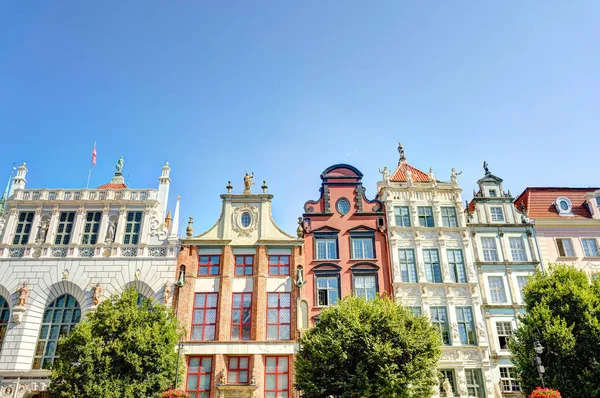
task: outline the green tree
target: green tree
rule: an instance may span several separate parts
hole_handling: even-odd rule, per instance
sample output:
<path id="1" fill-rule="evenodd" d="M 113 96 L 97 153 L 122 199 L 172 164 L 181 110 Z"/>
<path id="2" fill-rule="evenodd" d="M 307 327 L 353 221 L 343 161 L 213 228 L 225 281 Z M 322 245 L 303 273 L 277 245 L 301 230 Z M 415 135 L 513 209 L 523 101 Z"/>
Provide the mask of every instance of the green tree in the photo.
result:
<path id="1" fill-rule="evenodd" d="M 322 398 L 332 396 L 343 398 L 375 397 L 379 398 L 430 397 L 434 388 L 438 383 L 436 368 L 441 352 L 441 339 L 438 331 L 426 318 L 413 315 L 411 311 L 388 299 L 365 300 L 359 297 L 346 297 L 335 306 L 321 312 L 318 324 L 303 335 L 300 344 L 300 350 L 296 360 L 296 387 L 307 398 Z"/>
<path id="2" fill-rule="evenodd" d="M 546 370 L 545 379 L 546 385 L 559 390 L 562 396 L 571 398 L 588 397 L 600 397 L 600 281 L 596 280 L 592 283 L 585 273 L 571 266 L 561 265 L 553 265 L 547 275 L 538 272 L 529 280 L 524 289 L 526 314 L 521 317 L 519 329 L 509 344 L 510 349 L 514 355 L 513 361 L 519 372 L 523 391 L 528 393 L 541 384 L 536 367 L 532 360 L 535 355 L 533 348 L 534 343 L 537 339 L 545 349 L 541 357 L 542 363 Z"/>
<path id="3" fill-rule="evenodd" d="M 115 295 L 101 303 L 95 312 L 91 313 L 67 336 L 59 341 L 57 352 L 59 356 L 54 362 L 49 390 L 51 397 L 70 398 L 124 398 L 159 397 L 160 393 L 173 385 L 177 365 L 182 366 L 175 348 L 179 339 L 179 325 L 173 314 L 162 305 L 152 303 L 147 299 L 142 299 L 138 306 L 138 293 L 132 286 L 119 295 Z"/>

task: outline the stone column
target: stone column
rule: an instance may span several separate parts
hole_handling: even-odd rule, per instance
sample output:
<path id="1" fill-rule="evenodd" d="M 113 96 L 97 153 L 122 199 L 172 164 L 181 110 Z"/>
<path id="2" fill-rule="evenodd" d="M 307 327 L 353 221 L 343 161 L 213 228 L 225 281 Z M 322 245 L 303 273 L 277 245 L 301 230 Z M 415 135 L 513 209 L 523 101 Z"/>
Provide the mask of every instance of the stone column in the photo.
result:
<path id="1" fill-rule="evenodd" d="M 2 244 L 12 244 L 12 239 L 14 235 L 14 232 L 18 218 L 18 214 L 17 207 L 12 207 L 9 211 L 9 215 L 6 223 L 4 229 L 4 234 L 2 240 Z"/>
<path id="2" fill-rule="evenodd" d="M 143 212 L 142 224 L 141 227 L 139 239 L 140 244 L 145 244 L 147 243 L 150 224 L 150 215 L 152 212 L 152 208 L 148 205 Z M 161 223 L 165 220 L 159 218 L 159 220 Z"/>

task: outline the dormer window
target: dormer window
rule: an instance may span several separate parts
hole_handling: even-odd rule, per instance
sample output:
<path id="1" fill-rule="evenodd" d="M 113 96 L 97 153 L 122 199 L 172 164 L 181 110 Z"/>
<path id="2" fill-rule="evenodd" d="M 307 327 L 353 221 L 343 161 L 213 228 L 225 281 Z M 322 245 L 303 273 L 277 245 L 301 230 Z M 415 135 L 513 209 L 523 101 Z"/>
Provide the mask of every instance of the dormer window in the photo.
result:
<path id="1" fill-rule="evenodd" d="M 558 197 L 554 203 L 554 205 L 558 213 L 562 216 L 569 215 L 573 215 L 572 210 L 572 206 L 571 202 L 568 198 L 564 197 Z"/>
<path id="2" fill-rule="evenodd" d="M 600 196 L 596 197 L 596 202 L 599 207 L 600 205 Z"/>
<path id="3" fill-rule="evenodd" d="M 497 193 L 496 189 L 489 189 L 489 197 L 497 197 Z"/>

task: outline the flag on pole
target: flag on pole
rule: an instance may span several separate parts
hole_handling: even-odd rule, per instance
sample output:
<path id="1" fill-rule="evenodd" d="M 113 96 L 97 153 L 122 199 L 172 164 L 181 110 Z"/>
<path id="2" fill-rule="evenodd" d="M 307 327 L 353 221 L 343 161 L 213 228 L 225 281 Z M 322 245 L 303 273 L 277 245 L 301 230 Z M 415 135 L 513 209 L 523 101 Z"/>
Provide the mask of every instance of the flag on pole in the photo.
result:
<path id="1" fill-rule="evenodd" d="M 96 147 L 96 143 L 94 143 L 94 147 L 92 153 L 92 163 L 95 167 L 96 165 L 97 154 Z"/>

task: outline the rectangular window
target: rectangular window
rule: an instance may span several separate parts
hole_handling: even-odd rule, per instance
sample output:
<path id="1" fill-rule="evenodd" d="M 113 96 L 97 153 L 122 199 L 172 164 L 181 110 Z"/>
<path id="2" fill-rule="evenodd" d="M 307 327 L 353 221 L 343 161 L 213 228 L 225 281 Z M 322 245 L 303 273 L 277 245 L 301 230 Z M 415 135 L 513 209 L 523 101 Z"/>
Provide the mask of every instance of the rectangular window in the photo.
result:
<path id="1" fill-rule="evenodd" d="M 290 396 L 289 379 L 289 357 L 281 356 L 267 356 L 265 359 L 265 398 L 287 398 Z"/>
<path id="2" fill-rule="evenodd" d="M 499 346 L 501 350 L 508 350 L 508 342 L 512 333 L 512 326 L 511 322 L 496 322 L 497 333 Z"/>
<path id="3" fill-rule="evenodd" d="M 409 227 L 411 226 L 410 217 L 409 207 L 403 206 L 401 207 L 394 207 L 395 223 L 396 226 L 405 227 Z"/>
<path id="4" fill-rule="evenodd" d="M 269 275 L 290 275 L 290 255 L 269 255 Z"/>
<path id="5" fill-rule="evenodd" d="M 75 216 L 75 212 L 61 212 L 59 217 L 59 221 L 56 234 L 55 240 L 55 244 L 60 245 L 66 245 L 70 243 L 71 235 L 73 227 Z"/>
<path id="6" fill-rule="evenodd" d="M 212 373 L 212 357 L 206 357 L 192 356 L 188 358 L 188 365 L 186 387 L 186 391 L 194 398 L 209 398 L 210 394 Z"/>
<path id="7" fill-rule="evenodd" d="M 458 393 L 456 389 L 456 382 L 454 370 L 450 369 L 439 369 L 438 372 L 441 373 L 440 380 L 439 388 L 439 392 L 441 397 L 447 397 L 446 393 L 443 387 L 443 383 L 446 378 L 450 384 L 452 392 L 454 396 L 458 396 Z"/>
<path id="8" fill-rule="evenodd" d="M 253 265 L 254 255 L 235 255 L 235 276 L 249 276 L 253 274 Z"/>
<path id="9" fill-rule="evenodd" d="M 338 259 L 337 250 L 337 239 L 315 238 L 316 242 L 316 255 L 317 255 L 316 259 Z"/>
<path id="10" fill-rule="evenodd" d="M 597 244 L 596 239 L 591 238 L 593 239 L 582 239 L 582 244 L 584 251 L 584 256 L 587 257 L 599 257 L 598 247 Z"/>
<path id="11" fill-rule="evenodd" d="M 252 301 L 252 293 L 233 293 L 232 318 L 231 340 L 250 340 L 251 336 L 251 323 Z"/>
<path id="12" fill-rule="evenodd" d="M 441 209 L 442 221 L 444 227 L 457 227 L 458 225 L 456 210 L 454 207 L 442 207 Z"/>
<path id="13" fill-rule="evenodd" d="M 490 211 L 491 219 L 492 222 L 497 221 L 504 221 L 503 210 L 501 207 L 490 207 Z"/>
<path id="14" fill-rule="evenodd" d="M 561 257 L 573 257 L 575 256 L 572 244 L 571 239 L 556 239 L 559 253 L 560 258 Z"/>
<path id="15" fill-rule="evenodd" d="M 512 261 L 527 261 L 527 256 L 525 248 L 524 240 L 519 237 L 509 237 L 509 243 L 511 251 Z"/>
<path id="16" fill-rule="evenodd" d="M 596 196 L 596 201 L 597 205 L 599 205 L 600 207 L 600 196 L 598 196 L 597 198 Z"/>
<path id="17" fill-rule="evenodd" d="M 439 259 L 439 254 L 437 249 L 424 249 L 423 252 L 424 261 L 426 277 L 428 282 L 437 283 L 442 283 L 442 277 L 440 264 Z"/>
<path id="18" fill-rule="evenodd" d="M 462 249 L 448 249 L 447 252 L 450 271 L 450 275 L 453 282 L 462 283 L 467 283 L 467 278 Z"/>
<path id="19" fill-rule="evenodd" d="M 482 237 L 481 239 L 484 258 L 485 261 L 499 261 L 498 256 L 496 244 L 496 239 L 492 237 Z"/>
<path id="20" fill-rule="evenodd" d="M 433 212 L 432 207 L 418 207 L 418 213 L 419 225 L 422 227 L 434 227 L 434 225 Z"/>
<path id="21" fill-rule="evenodd" d="M 337 303 L 339 297 L 338 280 L 337 276 L 316 276 L 317 284 L 317 306 L 328 306 L 333 305 Z"/>
<path id="22" fill-rule="evenodd" d="M 267 313 L 267 339 L 272 340 L 290 340 L 291 320 L 291 297 L 290 293 L 268 293 Z"/>
<path id="23" fill-rule="evenodd" d="M 517 375 L 516 370 L 512 367 L 500 367 L 500 378 L 502 385 L 502 392 L 521 392 L 521 388 L 517 379 Z"/>
<path id="24" fill-rule="evenodd" d="M 351 238 L 352 244 L 352 259 L 373 259 L 374 257 L 373 242 L 373 238 Z"/>
<path id="25" fill-rule="evenodd" d="M 497 197 L 497 191 L 494 189 L 490 189 L 489 192 L 489 196 L 492 197 Z"/>
<path id="26" fill-rule="evenodd" d="M 128 212 L 126 217 L 125 232 L 123 242 L 123 244 L 131 244 L 135 245 L 138 244 L 141 224 L 142 218 L 142 211 L 137 211 L 135 212 Z"/>
<path id="27" fill-rule="evenodd" d="M 431 319 L 432 324 L 438 328 L 440 332 L 442 339 L 444 345 L 450 345 L 451 343 L 449 329 L 447 311 L 446 307 L 430 307 Z"/>
<path id="28" fill-rule="evenodd" d="M 412 312 L 414 316 L 422 316 L 422 310 L 420 306 L 409 306 L 408 309 Z"/>
<path id="29" fill-rule="evenodd" d="M 476 345 L 476 335 L 473 316 L 472 309 L 471 307 L 456 307 L 457 322 L 461 344 L 466 345 Z"/>
<path id="30" fill-rule="evenodd" d="M 481 369 L 465 369 L 465 373 L 467 385 L 468 396 L 471 397 L 481 398 L 485 398 L 484 387 L 482 373 Z"/>
<path id="31" fill-rule="evenodd" d="M 503 303 L 507 302 L 506 292 L 505 291 L 504 281 L 502 276 L 490 276 L 488 278 L 491 300 L 492 303 Z"/>
<path id="32" fill-rule="evenodd" d="M 195 293 L 193 318 L 192 323 L 192 340 L 202 340 L 207 341 L 215 339 L 215 334 L 217 318 L 218 293 Z"/>
<path id="33" fill-rule="evenodd" d="M 517 276 L 517 280 L 518 286 L 520 292 L 520 296 L 523 303 L 525 301 L 524 290 L 524 288 L 529 278 L 528 276 Z"/>
<path id="34" fill-rule="evenodd" d="M 100 224 L 102 216 L 102 212 L 87 212 L 86 217 L 85 224 L 81 244 L 88 245 L 86 244 L 93 245 L 97 243 Z"/>
<path id="35" fill-rule="evenodd" d="M 220 265 L 220 260 L 221 256 L 217 255 L 199 255 L 199 263 L 198 276 L 214 276 L 219 275 Z"/>
<path id="36" fill-rule="evenodd" d="M 377 293 L 376 284 L 376 279 L 375 275 L 370 275 L 366 276 L 354 275 L 354 294 L 357 296 L 362 297 L 368 300 L 374 299 Z"/>
<path id="37" fill-rule="evenodd" d="M 229 357 L 228 361 L 227 384 L 249 384 L 249 356 L 241 356 L 239 357 Z"/>
<path id="38" fill-rule="evenodd" d="M 20 212 L 18 218 L 14 236 L 13 240 L 13 244 L 18 245 L 22 245 L 27 244 L 31 230 L 33 220 L 34 216 L 34 212 Z"/>
<path id="39" fill-rule="evenodd" d="M 402 282 L 411 283 L 418 283 L 416 266 L 414 254 L 414 249 L 399 249 L 398 253 L 399 255 L 399 261 L 400 273 Z"/>

